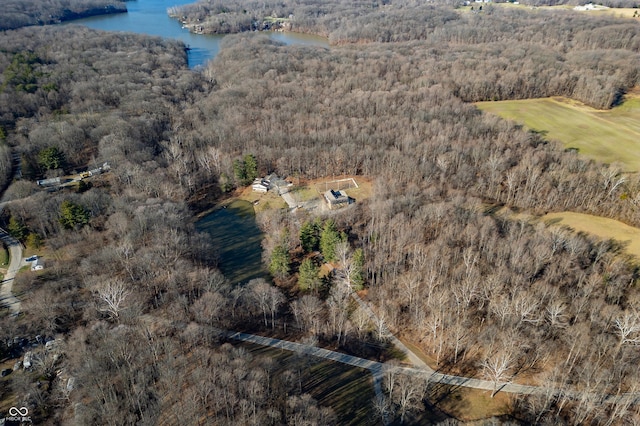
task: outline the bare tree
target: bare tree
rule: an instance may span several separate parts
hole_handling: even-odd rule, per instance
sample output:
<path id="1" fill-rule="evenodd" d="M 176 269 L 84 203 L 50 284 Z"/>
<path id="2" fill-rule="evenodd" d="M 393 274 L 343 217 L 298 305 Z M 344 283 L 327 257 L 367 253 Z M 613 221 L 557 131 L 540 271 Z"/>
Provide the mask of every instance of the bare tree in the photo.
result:
<path id="1" fill-rule="evenodd" d="M 426 383 L 424 379 L 416 376 L 401 373 L 397 369 L 385 375 L 385 381 L 392 381 L 385 385 L 390 398 L 393 403 L 397 408 L 397 411 L 400 415 L 400 422 L 404 424 L 407 413 L 423 409 L 422 402 L 426 388 Z"/>
<path id="2" fill-rule="evenodd" d="M 323 310 L 321 301 L 315 296 L 311 295 L 306 295 L 301 298 L 291 303 L 291 308 L 293 313 L 300 328 L 306 331 L 310 331 L 314 336 L 319 334 Z"/>
<path id="3" fill-rule="evenodd" d="M 491 354 L 487 354 L 480 364 L 483 370 L 483 373 L 485 377 L 493 382 L 494 386 L 491 396 L 493 398 L 498 391 L 498 384 L 511 378 L 510 370 L 513 362 L 513 355 L 509 350 L 504 349 Z"/>
<path id="4" fill-rule="evenodd" d="M 122 310 L 127 309 L 125 303 L 128 297 L 131 293 L 124 281 L 117 278 L 112 278 L 98 285 L 96 289 L 96 295 L 99 301 L 103 303 L 103 308 L 100 310 L 108 312 L 111 317 L 117 319 L 122 311 Z"/>
<path id="5" fill-rule="evenodd" d="M 614 322 L 620 341 L 619 345 L 620 347 L 626 344 L 635 345 L 640 345 L 640 314 L 637 312 L 632 312 L 626 311 L 622 316 L 617 318 Z"/>
<path id="6" fill-rule="evenodd" d="M 264 279 L 258 278 L 250 281 L 247 286 L 249 290 L 251 298 L 262 312 L 265 326 L 267 326 L 267 313 L 270 313 L 272 328 L 275 328 L 275 315 L 284 301 L 284 297 L 279 290 L 268 283 Z"/>

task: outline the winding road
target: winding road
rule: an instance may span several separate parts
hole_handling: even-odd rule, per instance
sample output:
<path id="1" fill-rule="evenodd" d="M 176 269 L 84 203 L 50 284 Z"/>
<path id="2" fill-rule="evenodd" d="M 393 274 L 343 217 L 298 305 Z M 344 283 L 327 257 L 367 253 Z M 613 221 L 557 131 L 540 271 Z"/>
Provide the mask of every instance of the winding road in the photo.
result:
<path id="1" fill-rule="evenodd" d="M 0 288 L 0 303 L 8 307 L 13 315 L 16 316 L 21 312 L 21 302 L 13 295 L 12 290 L 14 279 L 22 264 L 22 246 L 19 241 L 12 237 L 4 230 L 0 228 L 0 239 L 9 250 L 10 260 L 7 272 L 5 275 Z"/>

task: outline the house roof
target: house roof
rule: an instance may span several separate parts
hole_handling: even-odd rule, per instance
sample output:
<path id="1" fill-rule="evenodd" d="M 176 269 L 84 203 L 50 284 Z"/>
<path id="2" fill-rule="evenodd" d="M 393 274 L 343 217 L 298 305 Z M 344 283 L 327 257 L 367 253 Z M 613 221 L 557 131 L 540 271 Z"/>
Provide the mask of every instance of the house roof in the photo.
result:
<path id="1" fill-rule="evenodd" d="M 330 202 L 335 203 L 346 202 L 348 201 L 348 197 L 345 191 L 339 191 L 329 190 L 324 193 L 326 199 Z"/>

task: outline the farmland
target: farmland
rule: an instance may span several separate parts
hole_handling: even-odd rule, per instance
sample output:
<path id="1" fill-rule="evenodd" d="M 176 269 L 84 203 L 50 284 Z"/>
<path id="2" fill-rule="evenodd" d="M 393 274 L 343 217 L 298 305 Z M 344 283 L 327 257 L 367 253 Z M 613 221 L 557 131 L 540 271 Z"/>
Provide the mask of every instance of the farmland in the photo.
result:
<path id="1" fill-rule="evenodd" d="M 528 128 L 536 132 L 543 133 L 548 139 L 560 141 L 566 149 L 576 149 L 581 153 L 595 160 L 611 164 L 620 163 L 624 171 L 640 171 L 640 98 L 636 95 L 632 95 L 621 105 L 609 110 L 598 110 L 572 100 L 558 97 L 539 99 L 516 100 L 493 102 L 480 102 L 476 104 L 479 109 L 523 124 Z"/>

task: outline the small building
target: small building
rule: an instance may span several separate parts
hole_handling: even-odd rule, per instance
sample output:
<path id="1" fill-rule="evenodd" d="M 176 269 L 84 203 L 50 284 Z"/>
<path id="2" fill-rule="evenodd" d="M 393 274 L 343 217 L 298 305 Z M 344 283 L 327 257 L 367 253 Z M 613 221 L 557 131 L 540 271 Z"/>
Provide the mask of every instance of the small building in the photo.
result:
<path id="1" fill-rule="evenodd" d="M 269 190 L 269 181 L 268 181 L 264 179 L 256 178 L 258 179 L 255 179 L 252 185 L 252 189 L 254 192 L 258 192 L 265 193 Z"/>
<path id="2" fill-rule="evenodd" d="M 259 178 L 255 179 L 252 185 L 252 191 L 257 192 L 265 193 L 269 191 L 275 191 L 279 195 L 289 192 L 289 191 L 293 184 L 287 181 L 273 173 L 263 178 Z"/>
<path id="3" fill-rule="evenodd" d="M 273 173 L 269 175 L 264 179 L 269 183 L 269 190 L 273 190 L 277 192 L 278 196 L 289 192 L 293 184 L 280 177 L 274 173 Z"/>
<path id="4" fill-rule="evenodd" d="M 328 207 L 331 209 L 344 206 L 345 205 L 353 203 L 355 201 L 347 195 L 345 191 L 328 190 L 324 194 L 324 198 L 327 203 Z"/>
<path id="5" fill-rule="evenodd" d="M 43 260 L 39 257 L 32 262 L 31 267 L 31 271 L 36 271 L 44 269 L 44 264 Z"/>
<path id="6" fill-rule="evenodd" d="M 40 180 L 37 180 L 37 185 L 40 186 L 46 187 L 51 186 L 58 185 L 62 182 L 60 177 L 55 177 L 57 178 L 52 178 Z"/>
<path id="7" fill-rule="evenodd" d="M 32 364 L 32 353 L 33 352 L 29 351 L 25 353 L 23 361 L 23 367 L 24 369 L 28 369 L 31 368 Z"/>

